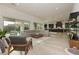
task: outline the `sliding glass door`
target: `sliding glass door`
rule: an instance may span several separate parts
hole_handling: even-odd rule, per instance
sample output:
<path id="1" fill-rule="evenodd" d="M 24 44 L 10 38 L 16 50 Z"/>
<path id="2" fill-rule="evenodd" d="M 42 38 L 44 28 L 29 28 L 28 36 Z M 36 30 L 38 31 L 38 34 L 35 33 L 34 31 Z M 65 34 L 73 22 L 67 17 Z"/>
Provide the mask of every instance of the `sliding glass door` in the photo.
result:
<path id="1" fill-rule="evenodd" d="M 29 30 L 30 26 L 29 28 L 30 24 L 30 23 L 26 21 L 19 20 L 10 18 L 4 18 L 4 29 L 8 31 L 6 32 L 11 35 L 20 35 L 18 34 L 22 31 Z"/>

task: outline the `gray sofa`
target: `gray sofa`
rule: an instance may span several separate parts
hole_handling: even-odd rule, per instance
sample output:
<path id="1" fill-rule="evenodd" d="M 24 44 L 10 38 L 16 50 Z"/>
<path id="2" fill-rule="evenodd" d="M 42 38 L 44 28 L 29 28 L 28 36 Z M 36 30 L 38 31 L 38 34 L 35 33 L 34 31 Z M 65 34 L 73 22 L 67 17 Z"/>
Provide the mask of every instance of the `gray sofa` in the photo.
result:
<path id="1" fill-rule="evenodd" d="M 10 36 L 9 39 L 10 37 L 11 44 L 26 44 L 27 43 L 26 38 L 27 37 L 17 36 Z"/>
<path id="2" fill-rule="evenodd" d="M 27 31 L 22 31 L 21 30 L 20 35 L 26 37 L 31 37 L 31 34 L 35 34 L 38 33 L 43 35 L 44 36 L 48 37 L 49 36 L 49 32 L 44 30 L 25 30 Z"/>

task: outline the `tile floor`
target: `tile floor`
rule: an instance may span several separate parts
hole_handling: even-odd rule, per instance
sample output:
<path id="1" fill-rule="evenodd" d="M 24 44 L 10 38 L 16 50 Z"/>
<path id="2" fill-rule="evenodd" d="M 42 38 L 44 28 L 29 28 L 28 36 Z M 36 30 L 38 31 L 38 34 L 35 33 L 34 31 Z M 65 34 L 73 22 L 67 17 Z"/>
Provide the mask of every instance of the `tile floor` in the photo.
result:
<path id="1" fill-rule="evenodd" d="M 68 42 L 68 38 L 66 34 L 67 33 L 55 33 L 57 34 L 53 34 L 49 37 L 44 37 L 37 39 L 33 38 L 33 49 L 30 49 L 27 55 L 69 55 L 65 52 L 65 48 L 68 48 L 69 46 Z M 17 55 L 24 54 L 18 51 L 15 51 L 10 54 L 12 55 Z"/>

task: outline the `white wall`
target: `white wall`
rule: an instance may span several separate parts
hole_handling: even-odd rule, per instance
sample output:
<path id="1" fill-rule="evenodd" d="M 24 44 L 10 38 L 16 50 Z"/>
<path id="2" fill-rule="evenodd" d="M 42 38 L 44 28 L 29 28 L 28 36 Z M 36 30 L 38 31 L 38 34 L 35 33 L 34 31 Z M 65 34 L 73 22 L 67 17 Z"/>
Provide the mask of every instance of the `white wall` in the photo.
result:
<path id="1" fill-rule="evenodd" d="M 34 27 L 34 23 L 32 22 L 30 22 L 30 30 L 34 30 L 35 28 Z"/>
<path id="2" fill-rule="evenodd" d="M 17 10 L 13 8 L 12 8 L 9 6 L 0 5 L 0 16 L 3 17 L 9 17 L 10 18 L 22 20 L 29 21 L 31 22 L 30 27 L 31 29 L 35 29 L 33 27 L 33 22 L 36 22 L 41 23 L 40 19 L 36 17 L 28 15 Z M 4 19 L 0 18 L 0 28 L 4 27 L 3 26 L 3 20 Z"/>
<path id="3" fill-rule="evenodd" d="M 62 26 L 65 30 L 65 24 L 66 23 L 62 22 L 63 25 Z"/>
<path id="4" fill-rule="evenodd" d="M 0 17 L 0 29 L 3 29 L 4 24 L 3 19 L 4 18 Z"/>
<path id="5" fill-rule="evenodd" d="M 75 3 L 73 7 L 71 12 L 79 12 L 79 3 Z"/>

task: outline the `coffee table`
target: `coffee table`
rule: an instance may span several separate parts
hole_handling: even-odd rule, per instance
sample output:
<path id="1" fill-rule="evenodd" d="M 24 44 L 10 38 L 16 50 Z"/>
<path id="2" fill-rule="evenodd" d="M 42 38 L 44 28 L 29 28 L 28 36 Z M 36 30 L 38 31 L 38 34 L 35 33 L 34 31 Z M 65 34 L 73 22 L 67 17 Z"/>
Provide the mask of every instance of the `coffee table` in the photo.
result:
<path id="1" fill-rule="evenodd" d="M 36 38 L 44 37 L 43 36 L 43 34 L 31 34 L 31 37 Z"/>

